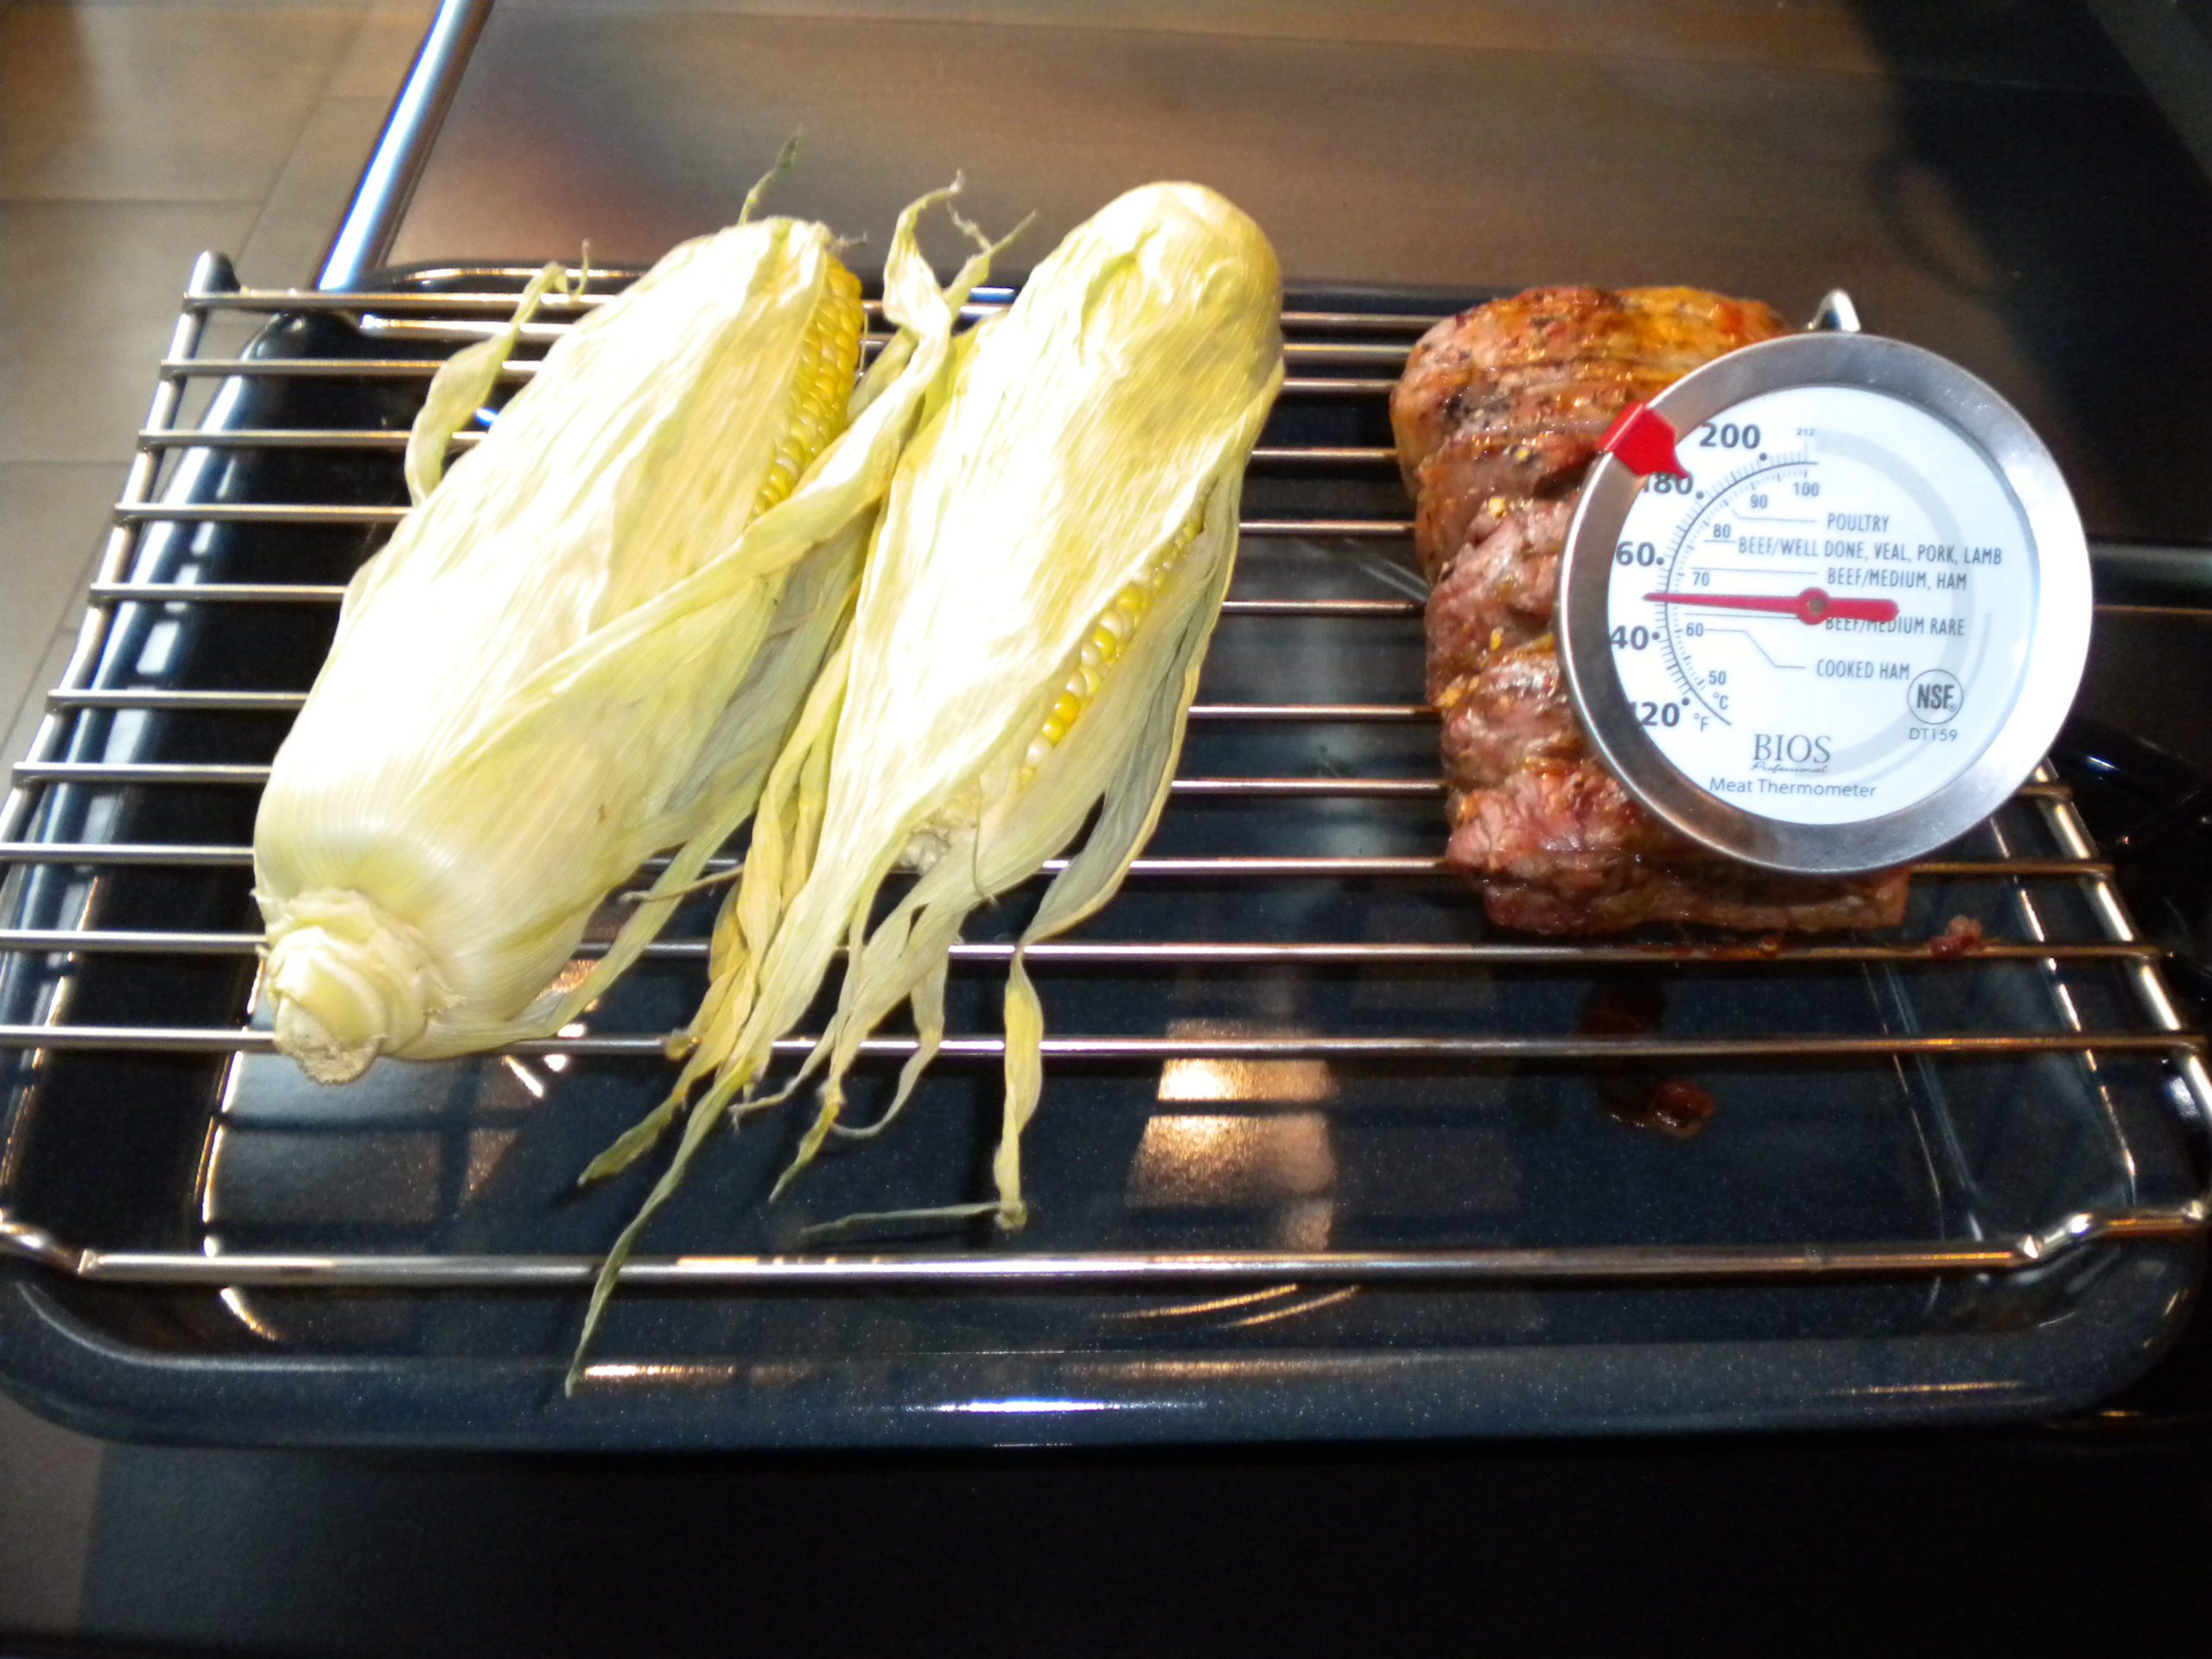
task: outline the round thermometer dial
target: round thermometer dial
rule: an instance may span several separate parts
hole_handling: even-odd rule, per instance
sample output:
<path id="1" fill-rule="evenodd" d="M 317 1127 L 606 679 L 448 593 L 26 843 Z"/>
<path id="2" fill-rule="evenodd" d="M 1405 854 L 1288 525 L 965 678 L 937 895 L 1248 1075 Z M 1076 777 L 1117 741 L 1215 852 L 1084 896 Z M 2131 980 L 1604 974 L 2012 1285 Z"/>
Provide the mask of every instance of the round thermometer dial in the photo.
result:
<path id="1" fill-rule="evenodd" d="M 1867 335 L 1802 335 L 1748 347 L 1688 376 L 1631 418 L 1648 425 L 1594 467 L 1572 531 L 1562 578 L 1561 646 L 1571 689 L 1592 741 L 1633 793 L 1678 829 L 1719 850 L 1768 868 L 1820 874 L 1872 868 L 1925 853 L 1986 817 L 2035 767 L 2070 705 L 2086 651 L 2090 605 L 2086 545 L 2056 465 L 2018 416 L 1967 372 L 1917 348 Z"/>

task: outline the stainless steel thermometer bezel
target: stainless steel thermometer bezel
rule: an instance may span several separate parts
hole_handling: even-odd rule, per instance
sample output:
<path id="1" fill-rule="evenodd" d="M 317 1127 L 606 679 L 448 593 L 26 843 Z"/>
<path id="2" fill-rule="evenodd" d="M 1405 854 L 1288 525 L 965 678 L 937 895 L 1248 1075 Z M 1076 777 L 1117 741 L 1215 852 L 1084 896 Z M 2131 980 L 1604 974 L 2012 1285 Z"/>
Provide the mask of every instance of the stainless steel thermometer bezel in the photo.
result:
<path id="1" fill-rule="evenodd" d="M 2018 696 L 1996 735 L 1963 772 L 1916 803 L 1878 817 L 1847 823 L 1802 824 L 1758 816 L 1717 797 L 1681 772 L 1639 724 L 1615 665 L 1609 639 L 1608 589 L 1613 550 L 1644 479 L 1608 454 L 1593 466 L 1569 531 L 1561 568 L 1558 643 L 1568 688 L 1589 741 L 1636 798 L 1671 827 L 1713 849 L 1764 869 L 1808 874 L 1843 874 L 1885 868 L 1922 855 L 1972 829 L 1995 810 L 2044 760 L 2075 699 L 2085 661 L 2093 611 L 2088 548 L 2077 512 L 2054 458 L 2024 418 L 1985 382 L 1937 354 L 1904 342 L 1860 333 L 1789 335 L 1742 348 L 1693 372 L 1652 398 L 1649 407 L 1681 435 L 1751 397 L 1792 387 L 1827 385 L 1877 391 L 1915 406 L 1948 424 L 1986 457 L 2020 510 L 2032 543 L 2034 599 Z"/>

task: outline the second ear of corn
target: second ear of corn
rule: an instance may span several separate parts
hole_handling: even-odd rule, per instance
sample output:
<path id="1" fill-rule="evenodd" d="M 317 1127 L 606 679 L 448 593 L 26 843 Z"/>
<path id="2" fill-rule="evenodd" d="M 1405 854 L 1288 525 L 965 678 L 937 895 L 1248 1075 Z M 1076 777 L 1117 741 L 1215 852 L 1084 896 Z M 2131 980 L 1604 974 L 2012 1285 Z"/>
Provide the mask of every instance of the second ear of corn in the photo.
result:
<path id="1" fill-rule="evenodd" d="M 1271 246 L 1249 218 L 1196 185 L 1156 185 L 1128 193 L 1073 232 L 1039 266 L 1009 310 L 969 332 L 901 461 L 873 539 L 849 633 L 825 664 L 763 790 L 741 880 L 714 933 L 709 993 L 689 1033 L 690 1058 L 670 1098 L 593 1166 L 601 1175 L 634 1160 L 670 1122 L 686 1119 L 675 1158 L 612 1255 L 592 1305 L 595 1319 L 626 1250 L 717 1121 L 757 1084 L 775 1041 L 799 1021 L 842 947 L 848 952 L 837 1008 L 801 1072 L 823 1078 L 821 1107 L 801 1145 L 801 1165 L 840 1127 L 845 1075 L 867 1034 L 901 1002 L 911 1001 L 920 1045 L 897 1086 L 895 1113 L 942 1039 L 948 955 L 972 910 L 1033 875 L 1096 817 L 1088 839 L 1046 893 L 1023 944 L 1071 927 L 1109 899 L 1157 819 L 1179 750 L 1185 716 L 1234 558 L 1243 469 L 1281 378 L 1280 276 Z M 1040 1091 L 1041 1009 L 1018 951 L 1006 995 L 1005 1122 L 992 1199 L 969 1208 L 1021 1224 L 1019 1135 Z M 921 873 L 879 923 L 868 925 L 879 888 L 902 863 Z"/>
<path id="2" fill-rule="evenodd" d="M 432 1058 L 554 1030 L 633 960 L 715 847 L 742 823 L 849 608 L 872 519 L 925 397 L 947 369 L 959 303 L 988 267 L 981 256 L 940 290 L 914 243 L 924 199 L 903 214 L 887 257 L 885 313 L 900 331 L 856 392 L 863 311 L 858 285 L 822 225 L 781 218 L 753 220 L 685 245 L 562 338 L 474 450 L 438 477 L 448 438 L 488 397 L 531 307 L 561 276 L 549 267 L 508 328 L 441 368 L 410 444 L 408 473 L 418 504 L 349 588 L 331 653 L 273 767 L 255 825 L 254 857 L 276 1045 L 319 1079 L 343 1082 L 381 1054 Z M 651 855 L 671 849 L 670 868 L 582 982 L 552 989 L 599 905 Z"/>

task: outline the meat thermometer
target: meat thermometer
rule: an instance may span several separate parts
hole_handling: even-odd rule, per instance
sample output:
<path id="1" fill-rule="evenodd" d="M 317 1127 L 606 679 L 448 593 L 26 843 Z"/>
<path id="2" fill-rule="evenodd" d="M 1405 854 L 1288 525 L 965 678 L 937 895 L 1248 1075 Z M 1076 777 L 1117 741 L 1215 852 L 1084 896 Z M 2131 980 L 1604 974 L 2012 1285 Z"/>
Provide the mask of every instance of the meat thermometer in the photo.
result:
<path id="1" fill-rule="evenodd" d="M 2078 514 L 2055 460 L 2021 416 L 1980 378 L 1929 350 L 1857 331 L 1847 297 L 1836 294 L 1822 309 L 1830 327 L 1747 346 L 1700 367 L 1616 420 L 1589 474 L 1562 556 L 1558 642 L 1569 690 L 1591 744 L 1634 797 L 1670 826 L 1719 853 L 1772 870 L 1832 875 L 1878 868 L 1922 855 L 1980 823 L 2028 777 L 2045 754 L 2075 696 L 2093 612 L 2088 550 Z"/>

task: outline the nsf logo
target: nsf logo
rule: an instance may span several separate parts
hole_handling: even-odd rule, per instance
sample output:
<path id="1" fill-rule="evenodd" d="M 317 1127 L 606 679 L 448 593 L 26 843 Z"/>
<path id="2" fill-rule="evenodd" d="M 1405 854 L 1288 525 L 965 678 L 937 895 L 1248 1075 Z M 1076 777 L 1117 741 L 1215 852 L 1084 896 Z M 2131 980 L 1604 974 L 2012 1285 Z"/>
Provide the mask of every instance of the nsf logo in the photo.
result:
<path id="1" fill-rule="evenodd" d="M 1920 675 L 1910 683 L 1907 693 L 1908 707 L 1914 718 L 1926 725 L 1948 725 L 1962 709 L 1963 686 L 1956 677 L 1945 670 L 1930 670 Z"/>

